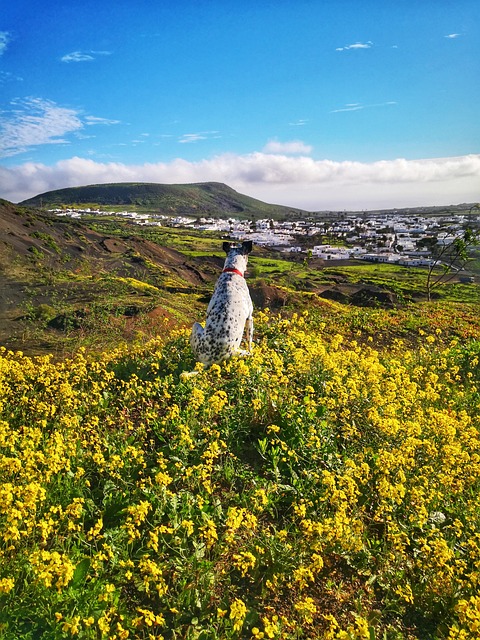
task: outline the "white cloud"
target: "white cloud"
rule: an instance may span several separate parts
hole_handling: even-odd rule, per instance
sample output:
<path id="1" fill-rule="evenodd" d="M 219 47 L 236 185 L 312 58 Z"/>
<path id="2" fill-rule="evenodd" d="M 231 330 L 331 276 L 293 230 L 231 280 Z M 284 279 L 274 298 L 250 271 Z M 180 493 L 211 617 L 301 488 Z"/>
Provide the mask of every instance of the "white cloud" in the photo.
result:
<path id="1" fill-rule="evenodd" d="M 365 107 L 359 104 L 348 104 L 344 106 L 346 107 L 339 108 L 331 111 L 330 113 L 334 113 L 345 112 L 361 110 L 365 108 Z"/>
<path id="2" fill-rule="evenodd" d="M 11 35 L 9 32 L 5 31 L 0 31 L 0 55 L 1 57 L 6 50 L 8 45 L 11 40 Z"/>
<path id="3" fill-rule="evenodd" d="M 461 36 L 461 34 L 457 33 L 452 33 L 445 36 L 444 37 L 448 39 L 455 39 Z"/>
<path id="4" fill-rule="evenodd" d="M 299 119 L 299 120 L 292 122 L 288 122 L 289 126 L 303 126 L 307 124 L 309 120 L 305 119 Z"/>
<path id="5" fill-rule="evenodd" d="M 454 203 L 479 201 L 480 197 L 480 155 L 414 160 L 400 159 L 367 163 L 345 161 L 315 160 L 309 157 L 291 157 L 257 152 L 245 155 L 225 154 L 196 162 L 189 162 L 179 158 L 167 163 L 150 163 L 135 165 L 111 162 L 103 163 L 76 157 L 58 162 L 52 166 L 31 162 L 10 168 L 0 167 L 0 197 L 16 202 L 50 190 L 96 183 L 129 182 L 187 183 L 209 181 L 223 182 L 241 192 L 266 201 L 313 210 L 331 209 L 335 210 L 379 208 L 425 205 L 443 205 Z"/>
<path id="6" fill-rule="evenodd" d="M 373 46 L 373 42 L 369 41 L 365 43 L 359 42 L 341 47 L 336 48 L 336 51 L 357 50 L 364 49 L 368 49 L 372 47 Z"/>
<path id="7" fill-rule="evenodd" d="M 385 101 L 387 102 L 373 104 L 363 105 L 357 103 L 353 103 L 347 104 L 343 107 L 330 111 L 330 113 L 337 113 L 355 111 L 366 109 L 397 105 L 397 101 Z"/>
<path id="8" fill-rule="evenodd" d="M 106 125 L 115 125 L 120 123 L 120 121 L 119 120 L 115 120 L 98 117 L 92 116 L 87 116 L 83 119 L 85 120 L 85 124 L 90 125 L 99 125 L 97 124 Z"/>
<path id="9" fill-rule="evenodd" d="M 71 109 L 60 107 L 51 101 L 38 98 L 28 98 L 24 100 L 11 102 L 13 109 L 9 112 L 0 113 L 0 157 L 11 156 L 25 151 L 31 147 L 42 144 L 57 144 L 67 142 L 61 136 L 81 129 L 83 125 L 76 112 Z"/>
<path id="10" fill-rule="evenodd" d="M 40 98 L 31 97 L 21 100 L 15 100 L 11 102 L 9 111 L 0 112 L 0 157 L 6 157 L 16 155 L 24 152 L 35 146 L 47 144 L 68 144 L 68 139 L 63 137 L 73 133 L 77 133 L 84 128 L 85 124 L 117 124 L 118 121 L 91 116 L 87 116 L 82 120 L 80 113 L 73 109 L 60 106 L 52 101 Z"/>
<path id="11" fill-rule="evenodd" d="M 91 51 L 82 52 L 84 51 L 77 51 L 66 54 L 61 58 L 62 62 L 70 63 L 71 62 L 87 62 L 94 61 L 98 56 L 102 56 L 111 55 L 111 52 L 107 51 Z"/>
<path id="12" fill-rule="evenodd" d="M 198 141 L 207 139 L 208 138 L 204 135 L 197 133 L 193 133 L 195 134 L 185 134 L 179 139 L 179 143 L 184 144 L 193 143 L 198 142 Z"/>
<path id="13" fill-rule="evenodd" d="M 299 140 L 297 140 L 286 142 L 280 142 L 277 140 L 270 140 L 263 149 L 263 152 L 274 154 L 283 154 L 290 155 L 305 154 L 307 155 L 311 153 L 313 149 L 312 147 Z"/>
<path id="14" fill-rule="evenodd" d="M 179 139 L 178 142 L 184 144 L 195 143 L 202 140 L 206 140 L 210 138 L 219 138 L 219 131 L 208 131 L 204 132 L 183 134 Z"/>
<path id="15" fill-rule="evenodd" d="M 22 82 L 23 78 L 19 76 L 14 75 L 13 73 L 4 71 L 0 71 L 0 84 L 3 84 L 7 82 L 14 81 L 18 81 Z"/>

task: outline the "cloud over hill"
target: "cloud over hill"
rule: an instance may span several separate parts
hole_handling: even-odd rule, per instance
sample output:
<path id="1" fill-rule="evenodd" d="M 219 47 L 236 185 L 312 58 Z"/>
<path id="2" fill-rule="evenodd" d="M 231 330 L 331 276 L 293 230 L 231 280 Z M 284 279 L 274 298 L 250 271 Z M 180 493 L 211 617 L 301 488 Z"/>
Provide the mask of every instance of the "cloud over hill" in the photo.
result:
<path id="1" fill-rule="evenodd" d="M 130 182 L 187 183 L 210 181 L 223 182 L 249 195 L 266 201 L 313 210 L 328 208 L 367 208 L 426 205 L 441 205 L 479 200 L 480 155 L 476 154 L 456 157 L 413 160 L 402 159 L 388 160 L 369 163 L 348 161 L 316 160 L 305 155 L 293 156 L 280 153 L 255 152 L 243 155 L 223 154 L 195 162 L 178 158 L 169 162 L 147 163 L 137 165 L 114 162 L 100 162 L 90 159 L 76 157 L 60 161 L 51 166 L 30 162 L 14 167 L 0 167 L 0 196 L 11 201 L 20 201 L 44 192 L 69 186 L 78 186 L 95 183 Z"/>

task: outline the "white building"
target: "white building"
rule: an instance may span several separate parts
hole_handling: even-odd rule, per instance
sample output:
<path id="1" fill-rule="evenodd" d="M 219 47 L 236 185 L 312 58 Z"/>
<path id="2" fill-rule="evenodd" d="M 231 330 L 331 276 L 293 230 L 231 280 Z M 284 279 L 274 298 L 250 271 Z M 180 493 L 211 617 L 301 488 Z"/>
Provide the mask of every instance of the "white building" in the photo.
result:
<path id="1" fill-rule="evenodd" d="M 312 248 L 312 256 L 326 260 L 339 260 L 346 259 L 350 258 L 350 250 L 344 247 L 337 247 L 329 245 L 318 245 Z"/>

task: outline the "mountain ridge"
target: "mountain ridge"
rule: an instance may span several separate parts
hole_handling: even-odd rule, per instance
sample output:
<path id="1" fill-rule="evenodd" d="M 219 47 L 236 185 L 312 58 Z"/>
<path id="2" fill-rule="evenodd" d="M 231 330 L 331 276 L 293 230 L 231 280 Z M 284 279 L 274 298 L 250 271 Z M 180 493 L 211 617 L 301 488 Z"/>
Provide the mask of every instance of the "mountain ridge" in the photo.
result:
<path id="1" fill-rule="evenodd" d="M 310 213 L 298 208 L 266 203 L 238 192 L 224 183 L 212 182 L 181 184 L 172 184 L 133 182 L 94 184 L 48 191 L 20 202 L 20 206 L 46 207 L 56 205 L 75 205 L 128 206 L 148 208 L 161 214 L 175 216 L 180 215 L 196 217 L 223 217 L 227 215 L 244 218 L 270 217 L 274 218 L 304 215 Z"/>

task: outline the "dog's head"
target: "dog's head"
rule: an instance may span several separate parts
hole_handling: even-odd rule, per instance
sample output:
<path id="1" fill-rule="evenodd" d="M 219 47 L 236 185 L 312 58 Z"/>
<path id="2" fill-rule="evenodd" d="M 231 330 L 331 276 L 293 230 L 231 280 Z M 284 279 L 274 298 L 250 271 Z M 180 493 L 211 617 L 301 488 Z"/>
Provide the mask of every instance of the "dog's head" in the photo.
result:
<path id="1" fill-rule="evenodd" d="M 253 241 L 245 241 L 240 245 L 235 243 L 225 242 L 223 244 L 223 250 L 229 255 L 230 251 L 234 251 L 241 255 L 246 255 L 252 252 L 253 245 Z"/>
<path id="2" fill-rule="evenodd" d="M 241 244 L 226 242 L 223 243 L 223 249 L 227 255 L 225 266 L 239 269 L 245 272 L 248 260 L 248 254 L 252 251 L 253 245 L 253 241 L 245 241 Z"/>

